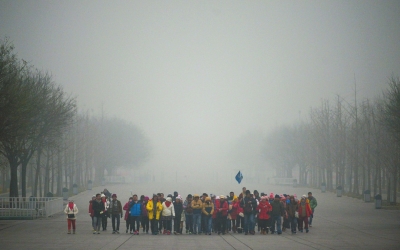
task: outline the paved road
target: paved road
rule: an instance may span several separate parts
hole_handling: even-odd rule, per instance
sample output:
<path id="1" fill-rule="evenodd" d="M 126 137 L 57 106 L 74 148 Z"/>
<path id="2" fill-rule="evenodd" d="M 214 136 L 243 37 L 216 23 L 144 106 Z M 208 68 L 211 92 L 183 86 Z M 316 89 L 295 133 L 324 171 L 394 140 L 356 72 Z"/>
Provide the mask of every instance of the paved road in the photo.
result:
<path id="1" fill-rule="evenodd" d="M 312 190 L 318 201 L 315 217 L 310 233 L 300 233 L 293 235 L 287 232 L 280 235 L 264 235 L 247 236 L 240 234 L 228 234 L 224 236 L 188 235 L 161 235 L 155 236 L 142 234 L 138 236 L 122 233 L 118 235 L 111 234 L 111 228 L 105 233 L 96 236 L 91 233 L 90 218 L 87 213 L 89 197 L 105 187 L 98 187 L 91 191 L 87 191 L 73 197 L 80 211 L 77 217 L 77 235 L 67 235 L 67 223 L 64 215 L 57 215 L 51 218 L 42 219 L 31 221 L 0 221 L 0 249 L 7 249 L 103 249 L 179 249 L 263 249 L 270 248 L 275 249 L 368 249 L 400 249 L 400 211 L 380 210 L 375 209 L 373 203 L 366 203 L 357 199 L 345 197 L 338 197 L 331 193 L 321 193 L 317 190 Z M 125 203 L 133 189 L 138 194 L 161 191 L 165 193 L 174 191 L 172 184 L 167 185 L 163 184 L 140 185 L 138 188 L 133 185 L 113 185 L 106 186 L 110 191 L 117 193 L 120 200 Z M 283 193 L 295 193 L 299 196 L 306 193 L 309 189 L 278 186 L 264 186 L 259 191 Z M 233 185 L 229 188 L 219 187 L 223 195 L 232 190 L 239 192 L 242 187 L 238 185 Z M 191 192 L 196 190 L 196 185 L 186 182 L 185 187 Z M 209 190 L 199 190 L 200 193 Z M 254 190 L 253 186 L 247 188 Z M 121 227 L 125 228 L 123 222 Z"/>

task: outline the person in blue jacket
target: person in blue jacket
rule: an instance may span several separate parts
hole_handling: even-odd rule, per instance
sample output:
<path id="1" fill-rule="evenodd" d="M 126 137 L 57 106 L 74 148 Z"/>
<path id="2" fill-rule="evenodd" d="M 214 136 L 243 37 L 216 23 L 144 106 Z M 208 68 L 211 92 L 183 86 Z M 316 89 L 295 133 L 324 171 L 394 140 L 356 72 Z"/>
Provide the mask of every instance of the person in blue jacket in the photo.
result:
<path id="1" fill-rule="evenodd" d="M 139 235 L 140 225 L 142 211 L 142 205 L 141 201 L 138 200 L 138 197 L 135 193 L 132 198 L 133 198 L 129 206 L 129 213 L 130 229 L 130 233 L 135 235 Z M 135 228 L 135 223 L 136 225 L 136 231 Z"/>

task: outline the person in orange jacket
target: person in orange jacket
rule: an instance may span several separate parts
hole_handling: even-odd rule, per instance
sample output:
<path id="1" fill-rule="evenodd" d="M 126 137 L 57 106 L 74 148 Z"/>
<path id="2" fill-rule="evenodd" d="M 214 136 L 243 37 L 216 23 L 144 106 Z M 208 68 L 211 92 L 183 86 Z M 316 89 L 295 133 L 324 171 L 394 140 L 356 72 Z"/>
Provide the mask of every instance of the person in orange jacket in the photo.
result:
<path id="1" fill-rule="evenodd" d="M 303 232 L 303 223 L 304 223 L 306 231 L 307 234 L 309 231 L 308 224 L 308 220 L 312 212 L 309 202 L 306 196 L 304 194 L 301 198 L 300 202 L 299 200 L 298 213 L 299 231 L 302 232 Z"/>

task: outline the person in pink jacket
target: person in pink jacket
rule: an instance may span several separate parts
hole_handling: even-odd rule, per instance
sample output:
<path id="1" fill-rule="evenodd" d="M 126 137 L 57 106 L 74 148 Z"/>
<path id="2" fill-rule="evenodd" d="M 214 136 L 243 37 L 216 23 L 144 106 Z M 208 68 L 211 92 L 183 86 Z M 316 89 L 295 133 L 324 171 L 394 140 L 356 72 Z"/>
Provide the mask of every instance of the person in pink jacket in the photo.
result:
<path id="1" fill-rule="evenodd" d="M 268 224 L 269 226 L 268 220 L 270 219 L 269 212 L 272 211 L 272 206 L 269 204 L 268 197 L 264 196 L 262 196 L 259 204 L 257 207 L 259 221 L 261 230 L 261 234 L 265 235 L 268 234 Z"/>
<path id="2" fill-rule="evenodd" d="M 125 213 L 124 219 L 126 222 L 126 233 L 128 233 L 130 223 L 129 220 L 129 206 L 130 202 L 134 199 L 131 197 L 130 197 L 128 202 L 124 205 L 123 210 L 127 211 Z"/>

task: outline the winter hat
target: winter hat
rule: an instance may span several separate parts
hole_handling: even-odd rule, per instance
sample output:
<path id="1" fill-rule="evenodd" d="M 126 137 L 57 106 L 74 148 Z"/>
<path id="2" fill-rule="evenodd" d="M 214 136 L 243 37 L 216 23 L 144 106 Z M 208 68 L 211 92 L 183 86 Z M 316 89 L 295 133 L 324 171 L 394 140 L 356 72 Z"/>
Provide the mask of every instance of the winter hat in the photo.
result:
<path id="1" fill-rule="evenodd" d="M 104 198 L 106 196 L 103 194 L 101 194 L 101 198 Z"/>
<path id="2" fill-rule="evenodd" d="M 274 194 L 272 193 L 271 192 L 269 198 L 273 199 L 274 198 Z"/>
<path id="3" fill-rule="evenodd" d="M 265 196 L 261 196 L 261 200 L 267 200 L 267 197 Z"/>
<path id="4" fill-rule="evenodd" d="M 210 197 L 206 197 L 205 200 L 206 201 L 211 201 L 211 198 Z"/>
<path id="5" fill-rule="evenodd" d="M 148 201 L 149 199 L 148 195 L 147 197 L 146 195 L 144 198 L 145 201 Z"/>
<path id="6" fill-rule="evenodd" d="M 216 196 L 216 200 L 219 200 L 221 198 L 218 196 Z"/>
<path id="7" fill-rule="evenodd" d="M 275 197 L 276 198 L 280 199 L 280 198 L 279 194 L 276 194 Z"/>
<path id="8" fill-rule="evenodd" d="M 166 200 L 167 201 L 171 202 L 172 201 L 171 197 L 167 197 Z"/>
<path id="9" fill-rule="evenodd" d="M 224 195 L 220 195 L 219 198 L 221 199 L 225 199 L 225 196 Z"/>
<path id="10" fill-rule="evenodd" d="M 96 198 L 96 195 L 93 195 L 92 198 Z"/>
<path id="11" fill-rule="evenodd" d="M 115 195 L 114 193 L 112 196 L 113 199 L 113 197 L 117 197 L 116 193 Z"/>
<path id="12" fill-rule="evenodd" d="M 196 198 L 194 197 L 199 197 L 199 195 L 198 194 L 194 194 L 193 197 Z"/>
<path id="13" fill-rule="evenodd" d="M 306 195 L 302 195 L 301 198 L 304 199 L 302 198 L 306 199 L 307 198 Z"/>
<path id="14" fill-rule="evenodd" d="M 179 195 L 177 195 L 176 199 L 182 200 L 182 197 Z"/>

